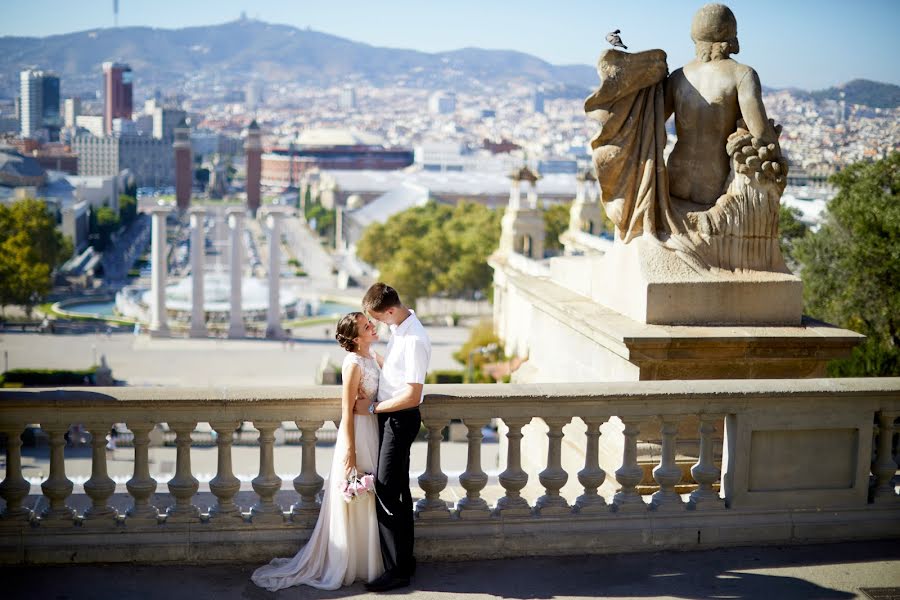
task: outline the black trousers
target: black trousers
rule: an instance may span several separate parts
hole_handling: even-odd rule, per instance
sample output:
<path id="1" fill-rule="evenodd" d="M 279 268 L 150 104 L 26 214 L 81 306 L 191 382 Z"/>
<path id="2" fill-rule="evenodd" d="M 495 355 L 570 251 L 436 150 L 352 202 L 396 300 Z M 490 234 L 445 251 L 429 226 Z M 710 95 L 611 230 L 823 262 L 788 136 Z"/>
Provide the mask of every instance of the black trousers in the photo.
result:
<path id="1" fill-rule="evenodd" d="M 385 571 L 401 577 L 411 576 L 414 542 L 414 518 L 412 498 L 409 483 L 410 448 L 420 430 L 421 418 L 418 407 L 408 410 L 379 414 L 379 458 L 377 471 L 376 490 L 379 499 L 376 503 L 381 549 Z"/>

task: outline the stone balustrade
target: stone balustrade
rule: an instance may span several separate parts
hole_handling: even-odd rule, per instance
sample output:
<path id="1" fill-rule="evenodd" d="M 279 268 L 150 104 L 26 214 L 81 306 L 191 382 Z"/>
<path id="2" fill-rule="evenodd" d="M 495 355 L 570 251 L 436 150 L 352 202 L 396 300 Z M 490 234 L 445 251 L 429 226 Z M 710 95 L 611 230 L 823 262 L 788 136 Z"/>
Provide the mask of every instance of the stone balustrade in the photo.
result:
<path id="1" fill-rule="evenodd" d="M 900 537 L 900 502 L 894 488 L 896 420 L 900 413 L 900 379 L 680 381 L 597 384 L 429 385 L 422 413 L 427 442 L 426 469 L 418 478 L 416 552 L 423 560 L 704 548 L 743 544 L 784 543 Z M 311 534 L 325 481 L 315 468 L 316 432 L 324 422 L 339 419 L 339 387 L 286 388 L 110 388 L 0 391 L 0 431 L 6 434 L 6 475 L 0 486 L 0 563 L 227 561 L 262 561 L 294 553 Z M 110 503 L 116 486 L 107 473 L 103 435 L 114 422 L 126 423 L 134 435 L 134 471 L 126 486 L 131 505 L 120 513 Z M 50 438 L 50 473 L 40 487 L 48 508 L 34 515 L 26 501 L 34 491 L 21 472 L 21 436 L 26 424 L 39 422 Z M 258 501 L 242 508 L 234 502 L 241 485 L 232 471 L 230 432 L 242 421 L 251 421 L 259 431 L 259 475 L 251 482 Z M 66 475 L 64 434 L 72 423 L 82 423 L 94 436 L 91 451 L 92 475 L 83 486 L 91 506 L 80 515 L 69 504 L 74 484 Z M 303 434 L 294 505 L 280 505 L 275 498 L 283 483 L 273 468 L 273 432 L 282 421 L 294 421 Z M 190 434 L 198 422 L 209 422 L 217 433 L 217 473 L 208 486 L 216 501 L 213 507 L 197 506 L 198 481 L 192 472 Z M 504 493 L 492 507 L 482 496 L 489 479 L 481 465 L 482 427 L 494 419 L 502 420 L 507 441 L 503 471 L 497 476 Z M 454 419 L 468 427 L 466 470 L 457 478 L 466 495 L 454 503 L 447 498 L 448 477 L 441 465 L 442 431 Z M 531 502 L 523 491 L 530 481 L 521 464 L 522 428 L 535 418 L 546 423 L 546 466 L 537 479 L 544 493 Z M 176 471 L 168 482 L 155 482 L 148 469 L 148 435 L 159 421 L 176 431 Z M 700 457 L 690 471 L 697 486 L 688 496 L 675 491 L 681 472 L 674 462 L 679 425 L 685 418 L 699 423 Z M 659 463 L 652 473 L 660 489 L 647 500 L 635 489 L 642 477 L 635 446 L 640 435 L 651 431 L 662 441 Z M 609 474 L 599 466 L 597 455 L 604 424 L 619 422 L 622 428 L 621 467 Z M 560 457 L 565 428 L 576 421 L 585 427 L 584 464 L 577 473 L 564 470 Z M 725 430 L 725 450 L 721 468 L 712 461 L 712 445 L 717 426 Z M 576 478 L 583 491 L 571 504 L 560 490 Z M 607 498 L 597 490 L 614 479 L 620 487 Z M 157 488 L 167 487 L 172 500 L 164 507 Z"/>

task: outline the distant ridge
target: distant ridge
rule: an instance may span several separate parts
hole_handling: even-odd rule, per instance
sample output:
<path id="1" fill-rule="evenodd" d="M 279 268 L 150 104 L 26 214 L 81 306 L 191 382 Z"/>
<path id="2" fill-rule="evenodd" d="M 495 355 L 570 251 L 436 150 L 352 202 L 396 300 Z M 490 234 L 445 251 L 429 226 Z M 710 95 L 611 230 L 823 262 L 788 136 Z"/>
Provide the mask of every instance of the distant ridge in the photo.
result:
<path id="1" fill-rule="evenodd" d="M 56 71 L 63 77 L 64 94 L 99 89 L 100 64 L 108 60 L 123 60 L 134 68 L 137 85 L 143 88 L 168 88 L 196 75 L 235 80 L 231 84 L 257 77 L 271 82 L 296 81 L 319 85 L 364 82 L 374 85 L 403 84 L 433 88 L 465 89 L 519 83 L 529 85 L 572 86 L 585 93 L 598 82 L 594 68 L 586 65 L 556 66 L 533 56 L 519 52 L 470 48 L 438 53 L 370 46 L 321 32 L 249 19 L 243 19 L 222 24 L 173 30 L 136 27 L 91 30 L 42 38 L 0 37 L 0 92 L 9 95 L 18 87 L 18 70 L 33 65 Z"/>
<path id="2" fill-rule="evenodd" d="M 274 83 L 292 81 L 321 86 L 346 84 L 405 85 L 434 89 L 467 90 L 506 88 L 512 85 L 545 86 L 547 97 L 583 98 L 600 83 L 593 65 L 555 65 L 521 52 L 472 48 L 436 53 L 372 46 L 321 32 L 251 19 L 241 19 L 221 24 L 171 30 L 145 27 L 104 28 L 40 38 L 0 36 L 0 96 L 12 97 L 18 93 L 18 72 L 29 65 L 56 71 L 62 76 L 63 96 L 96 92 L 100 87 L 102 61 L 124 60 L 134 68 L 139 97 L 152 89 L 172 90 L 199 76 L 235 90 L 254 77 Z M 900 105 L 900 86 L 858 79 L 842 85 L 814 92 L 790 89 L 791 93 L 803 97 L 838 99 L 843 90 L 847 102 L 892 109 Z"/>

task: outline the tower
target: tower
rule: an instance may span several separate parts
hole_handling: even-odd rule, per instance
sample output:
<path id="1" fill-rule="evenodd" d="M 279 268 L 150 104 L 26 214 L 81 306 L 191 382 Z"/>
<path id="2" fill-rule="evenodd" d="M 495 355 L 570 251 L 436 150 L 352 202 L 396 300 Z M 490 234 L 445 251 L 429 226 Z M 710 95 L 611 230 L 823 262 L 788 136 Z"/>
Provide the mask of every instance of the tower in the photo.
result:
<path id="1" fill-rule="evenodd" d="M 43 90 L 42 79 L 43 75 L 41 71 L 28 69 L 20 72 L 20 133 L 23 138 L 34 138 L 42 125 L 42 96 Z"/>
<path id="2" fill-rule="evenodd" d="M 525 165 L 508 176 L 512 182 L 508 207 L 502 219 L 502 227 L 499 251 L 504 254 L 517 253 L 536 260 L 541 260 L 544 256 L 544 240 L 545 228 L 543 212 L 538 206 L 536 184 L 540 176 Z M 524 206 L 521 197 L 521 185 L 523 181 L 530 184 Z"/>
<path id="3" fill-rule="evenodd" d="M 190 206 L 192 183 L 192 154 L 190 138 L 190 129 L 183 118 L 175 129 L 175 140 L 173 145 L 176 165 L 176 203 L 179 210 L 185 210 Z"/>
<path id="4" fill-rule="evenodd" d="M 112 130 L 112 121 L 116 118 L 131 119 L 133 103 L 133 76 L 131 68 L 126 64 L 110 62 L 103 63 L 104 81 L 104 130 L 108 135 Z"/>
<path id="5" fill-rule="evenodd" d="M 576 174 L 577 183 L 576 187 L 577 191 L 575 199 L 570 210 L 570 216 L 569 229 L 573 231 L 583 231 L 589 234 L 596 235 L 602 231 L 602 209 L 597 196 L 597 179 L 589 168 Z"/>
<path id="6" fill-rule="evenodd" d="M 247 208 L 254 217 L 260 205 L 261 157 L 262 152 L 261 137 L 261 131 L 255 119 L 250 124 L 247 131 L 247 135 L 244 147 L 246 154 L 246 182 Z"/>

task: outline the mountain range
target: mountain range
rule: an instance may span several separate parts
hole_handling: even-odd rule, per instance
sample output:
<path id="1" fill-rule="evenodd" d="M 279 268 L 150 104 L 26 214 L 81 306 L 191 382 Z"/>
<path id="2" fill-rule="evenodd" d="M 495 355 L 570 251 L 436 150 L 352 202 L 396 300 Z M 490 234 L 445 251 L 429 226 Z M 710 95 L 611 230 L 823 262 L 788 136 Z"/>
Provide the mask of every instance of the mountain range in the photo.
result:
<path id="1" fill-rule="evenodd" d="M 396 84 L 433 89 L 482 90 L 513 85 L 545 86 L 550 97 L 557 95 L 580 98 L 599 83 L 594 67 L 586 65 L 555 65 L 521 52 L 472 48 L 435 53 L 372 46 L 325 33 L 250 19 L 242 19 L 222 24 L 171 30 L 142 27 L 106 28 L 38 38 L 6 36 L 0 38 L 0 95 L 9 98 L 18 94 L 18 71 L 31 66 L 56 71 L 62 78 L 63 96 L 93 94 L 100 89 L 102 63 L 111 59 L 126 62 L 133 68 L 137 90 L 190 90 L 191 82 L 238 90 L 253 77 L 272 83 L 292 81 L 315 86 L 355 83 L 379 86 Z M 847 85 L 811 93 L 815 97 L 836 99 L 843 90 L 846 101 L 891 108 L 900 105 L 900 86 L 857 79 Z"/>

